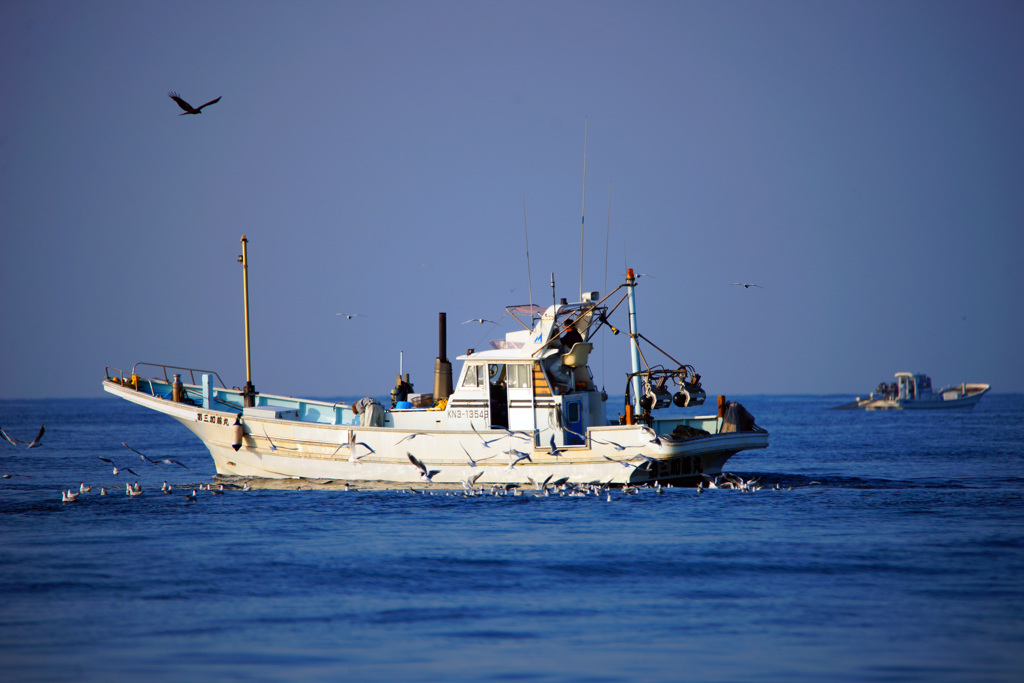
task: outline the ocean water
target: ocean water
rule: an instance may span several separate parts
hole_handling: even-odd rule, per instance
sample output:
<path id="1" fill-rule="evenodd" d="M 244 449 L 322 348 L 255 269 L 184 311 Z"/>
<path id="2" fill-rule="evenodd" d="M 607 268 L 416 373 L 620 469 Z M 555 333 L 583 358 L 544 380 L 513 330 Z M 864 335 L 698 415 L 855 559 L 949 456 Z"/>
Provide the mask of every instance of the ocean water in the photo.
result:
<path id="1" fill-rule="evenodd" d="M 605 497 L 460 497 L 392 491 L 276 490 L 231 491 L 186 503 L 183 489 L 214 480 L 212 462 L 201 444 L 174 421 L 113 398 L 0 402 L 0 424 L 11 437 L 29 440 L 46 424 L 42 447 L 30 450 L 0 441 L 0 471 L 14 476 L 0 480 L 0 659 L 4 680 L 192 680 L 861 681 L 1024 681 L 1024 395 L 991 394 L 973 410 L 941 413 L 828 411 L 848 396 L 748 396 L 740 399 L 771 434 L 770 448 L 733 457 L 730 471 L 759 478 L 768 487 L 758 492 L 677 490 Z M 146 493 L 131 499 L 100 455 L 135 470 Z M 122 441 L 154 458 L 174 458 L 190 468 L 157 469 L 126 449 Z M 84 483 L 95 487 L 74 503 L 61 503 L 61 490 Z M 164 479 L 176 487 L 170 496 L 158 491 Z"/>

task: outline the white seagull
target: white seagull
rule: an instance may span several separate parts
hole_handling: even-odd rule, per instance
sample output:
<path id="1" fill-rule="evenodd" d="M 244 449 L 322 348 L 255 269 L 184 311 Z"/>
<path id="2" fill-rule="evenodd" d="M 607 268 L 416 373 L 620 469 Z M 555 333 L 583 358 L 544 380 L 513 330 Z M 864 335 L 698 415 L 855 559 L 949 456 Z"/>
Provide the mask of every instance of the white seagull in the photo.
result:
<path id="1" fill-rule="evenodd" d="M 656 446 L 661 446 L 662 443 L 656 432 L 651 428 L 645 425 L 641 427 L 641 431 L 650 436 L 649 444 L 650 443 Z"/>
<path id="2" fill-rule="evenodd" d="M 591 436 L 593 442 L 600 444 L 606 445 L 610 445 L 614 447 L 616 451 L 623 451 L 627 448 L 611 440 L 607 441 L 601 441 L 592 437 Z"/>
<path id="3" fill-rule="evenodd" d="M 467 458 L 470 467 L 477 467 L 479 462 L 490 459 L 497 456 L 489 456 L 475 460 L 473 458 L 469 453 L 465 446 L 460 443 L 460 445 L 464 451 Z"/>
<path id="4" fill-rule="evenodd" d="M 178 461 L 170 458 L 164 458 L 158 462 L 161 462 L 167 464 L 176 465 L 185 469 L 191 469 L 186 466 Z"/>
<path id="5" fill-rule="evenodd" d="M 547 486 L 551 479 L 553 475 L 549 475 L 543 482 L 539 482 L 527 476 L 528 481 L 534 486 L 535 490 L 539 492 L 547 490 Z"/>
<path id="6" fill-rule="evenodd" d="M 35 438 L 30 442 L 23 441 L 14 439 L 7 434 L 1 427 L 0 430 L 0 434 L 2 434 L 3 438 L 13 445 L 17 446 L 21 444 L 26 444 L 29 449 L 37 447 L 41 445 L 41 440 L 45 432 L 45 424 L 40 429 Z"/>
<path id="7" fill-rule="evenodd" d="M 484 473 L 481 471 L 474 474 L 467 476 L 462 482 L 464 489 L 469 492 L 473 492 L 476 482 Z"/>
<path id="8" fill-rule="evenodd" d="M 749 283 L 745 283 L 735 282 L 731 285 L 737 286 L 741 286 L 748 290 L 751 287 L 755 287 L 764 288 L 757 284 Z"/>
<path id="9" fill-rule="evenodd" d="M 486 323 L 497 324 L 496 322 L 488 319 L 478 318 L 472 318 L 474 319 L 467 320 L 462 323 L 463 324 L 475 323 L 480 324 Z"/>
<path id="10" fill-rule="evenodd" d="M 505 453 L 509 456 L 509 464 L 506 470 L 511 471 L 517 464 L 523 460 L 529 460 L 532 464 L 532 459 L 528 453 L 522 452 L 514 449 L 510 447 Z"/>
<path id="11" fill-rule="evenodd" d="M 423 434 L 414 432 L 412 432 L 401 439 L 395 444 L 396 446 L 401 443 L 407 440 L 411 440 Z"/>
<path id="12" fill-rule="evenodd" d="M 39 446 L 42 438 L 45 431 L 45 425 L 42 425 L 38 433 L 31 443 L 28 444 L 27 448 L 31 449 Z"/>
<path id="13" fill-rule="evenodd" d="M 124 442 L 122 442 L 122 445 L 129 450 L 139 455 L 143 461 L 147 462 L 161 468 L 159 461 L 155 461 L 151 459 L 144 454 L 129 446 Z"/>
<path id="14" fill-rule="evenodd" d="M 489 448 L 491 443 L 498 441 L 506 437 L 504 436 L 498 437 L 490 440 L 486 439 L 476 430 L 475 426 L 471 421 L 471 428 L 483 442 L 484 446 Z"/>
<path id="15" fill-rule="evenodd" d="M 632 467 L 629 463 L 625 461 L 616 459 L 602 454 L 603 458 L 609 461 L 617 463 L 621 465 L 625 468 Z"/>
<path id="16" fill-rule="evenodd" d="M 129 468 L 126 467 L 118 468 L 115 463 L 111 460 L 102 456 L 96 456 L 101 460 L 110 464 L 113 468 L 113 473 L 115 476 L 122 472 L 126 472 L 130 473 L 135 476 L 139 476 L 138 474 Z"/>
<path id="17" fill-rule="evenodd" d="M 432 477 L 440 472 L 439 470 L 428 470 L 424 463 L 422 462 L 410 453 L 406 454 L 412 464 L 420 471 L 420 476 L 424 481 L 432 483 Z"/>

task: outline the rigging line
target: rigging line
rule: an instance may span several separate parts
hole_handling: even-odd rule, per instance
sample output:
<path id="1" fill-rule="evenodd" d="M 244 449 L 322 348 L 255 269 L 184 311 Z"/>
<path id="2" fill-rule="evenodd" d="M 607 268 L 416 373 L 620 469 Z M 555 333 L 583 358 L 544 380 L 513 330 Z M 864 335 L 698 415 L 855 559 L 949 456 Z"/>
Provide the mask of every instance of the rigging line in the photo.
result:
<path id="1" fill-rule="evenodd" d="M 526 216 L 525 191 L 523 191 L 522 196 L 524 223 L 524 233 L 526 244 L 526 257 L 528 273 L 529 302 L 531 307 L 531 326 L 534 321 L 532 309 L 533 304 L 532 285 L 532 279 L 531 275 L 529 251 L 527 224 Z"/>
<path id="2" fill-rule="evenodd" d="M 581 245 L 580 268 L 580 301 L 582 301 L 583 281 L 584 240 L 585 212 L 585 195 L 586 173 L 586 157 L 587 135 L 587 118 L 585 117 L 584 151 L 583 158 L 583 183 L 581 215 Z"/>
<path id="3" fill-rule="evenodd" d="M 685 366 L 665 351 L 659 347 L 650 340 L 640 333 L 638 331 L 637 337 L 645 341 L 657 350 L 681 367 Z"/>

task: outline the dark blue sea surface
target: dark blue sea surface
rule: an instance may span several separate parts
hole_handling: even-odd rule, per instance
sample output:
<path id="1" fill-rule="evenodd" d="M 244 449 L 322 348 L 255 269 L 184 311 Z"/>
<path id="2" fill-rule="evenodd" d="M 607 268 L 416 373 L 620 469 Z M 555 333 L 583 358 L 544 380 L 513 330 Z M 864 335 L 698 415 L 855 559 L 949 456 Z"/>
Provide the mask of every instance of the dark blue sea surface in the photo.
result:
<path id="1" fill-rule="evenodd" d="M 770 448 L 734 456 L 727 469 L 767 485 L 757 492 L 673 490 L 606 497 L 463 497 L 382 490 L 233 490 L 186 503 L 185 490 L 214 480 L 212 461 L 202 444 L 175 421 L 116 399 L 0 401 L 0 424 L 12 438 L 30 440 L 46 424 L 42 446 L 31 450 L 0 441 L 0 471 L 13 477 L 0 479 L 0 656 L 4 680 L 244 680 L 831 681 L 1024 681 L 1024 395 L 989 394 L 972 411 L 892 412 L 829 411 L 848 396 L 751 396 L 739 398 L 771 434 Z M 135 470 L 146 493 L 129 499 L 124 482 L 99 455 Z M 188 466 L 159 469 L 123 447 L 122 441 L 155 459 L 172 458 Z M 62 489 L 95 486 L 75 503 L 61 503 Z M 158 490 L 165 479 L 176 488 L 169 496 Z"/>

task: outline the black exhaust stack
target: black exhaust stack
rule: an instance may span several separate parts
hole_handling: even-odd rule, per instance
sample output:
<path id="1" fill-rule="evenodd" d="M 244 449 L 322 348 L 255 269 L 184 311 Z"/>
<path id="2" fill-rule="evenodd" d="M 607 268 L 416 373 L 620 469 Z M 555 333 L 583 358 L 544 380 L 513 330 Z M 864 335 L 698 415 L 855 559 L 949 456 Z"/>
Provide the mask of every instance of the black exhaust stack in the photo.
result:
<path id="1" fill-rule="evenodd" d="M 446 356 L 446 313 L 440 311 L 439 316 L 439 352 L 435 364 L 435 372 L 433 396 L 435 403 L 441 399 L 446 399 L 453 393 L 452 367 Z"/>

